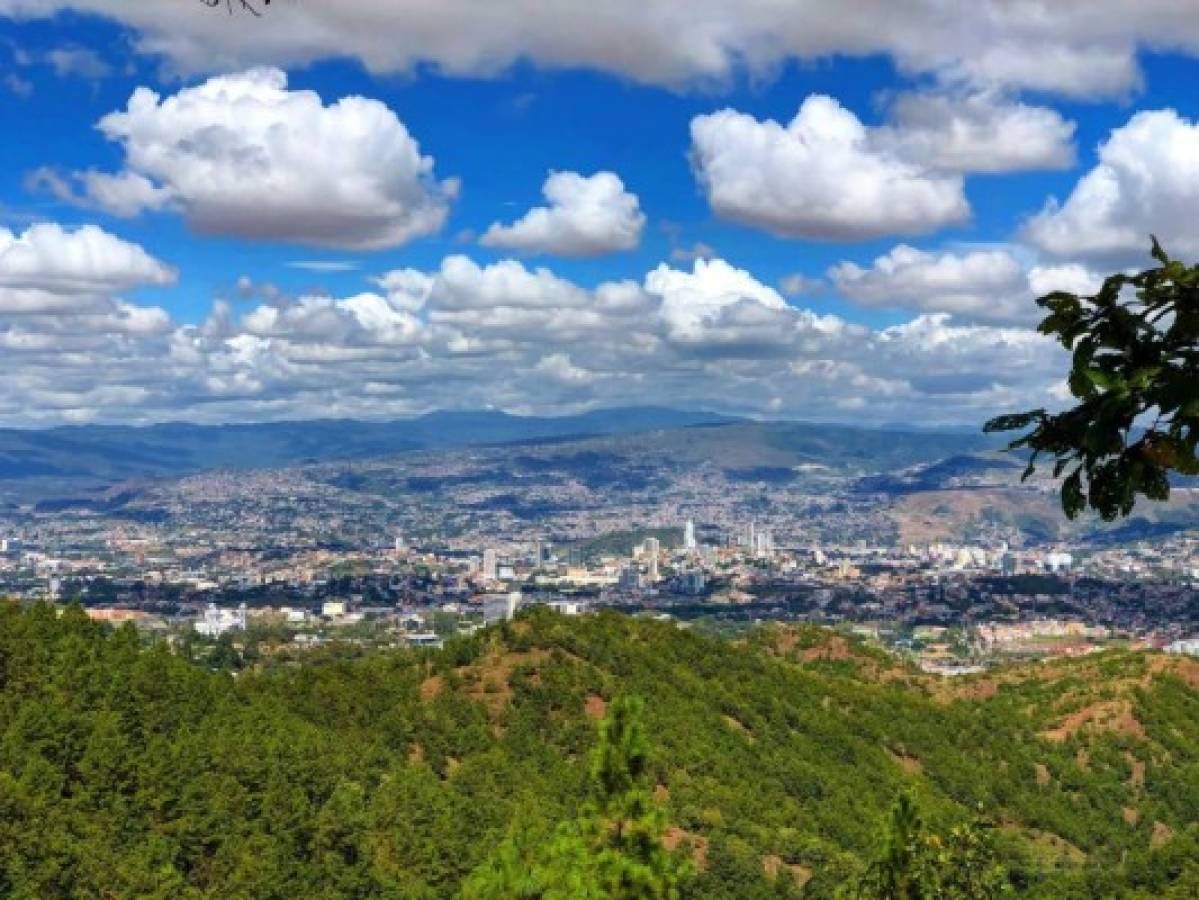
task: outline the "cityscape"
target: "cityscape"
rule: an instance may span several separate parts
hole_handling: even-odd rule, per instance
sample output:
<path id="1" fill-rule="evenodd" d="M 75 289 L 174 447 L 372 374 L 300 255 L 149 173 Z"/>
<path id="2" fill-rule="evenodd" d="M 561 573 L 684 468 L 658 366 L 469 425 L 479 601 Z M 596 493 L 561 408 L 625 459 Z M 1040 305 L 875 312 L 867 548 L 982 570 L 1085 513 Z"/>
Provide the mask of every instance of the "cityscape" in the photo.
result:
<path id="1" fill-rule="evenodd" d="M 1117 540 L 1102 530 L 1045 537 L 1037 520 L 1008 513 L 1057 503 L 1051 484 L 1018 485 L 1005 455 L 987 451 L 914 465 L 882 477 L 856 463 L 730 468 L 718 458 L 677 458 L 674 441 L 686 438 L 694 451 L 713 433 L 744 462 L 753 451 L 735 424 L 704 427 L 700 438 L 685 430 L 475 448 L 277 469 L 209 472 L 110 489 L 104 503 L 82 499 L 12 504 L 0 519 L 0 591 L 12 597 L 82 603 L 97 620 L 131 622 L 146 633 L 173 642 L 188 634 L 241 644 L 261 631 L 272 653 L 342 641 L 377 647 L 437 644 L 537 604 L 573 614 L 605 608 L 675 620 L 681 625 L 735 635 L 767 620 L 836 626 L 908 656 L 928 671 L 957 675 L 1016 658 L 1083 654 L 1118 644 L 1193 653 L 1199 628 L 1199 532 L 1177 524 L 1141 539 Z M 994 504 L 957 523 L 947 511 L 936 518 L 942 531 L 929 533 L 921 516 L 929 498 L 951 505 L 983 495 Z M 1187 511 L 1199 491 L 1179 486 L 1172 505 Z M 628 449 L 637 448 L 634 465 L 620 467 Z"/>
<path id="2" fill-rule="evenodd" d="M 1199 0 L 270 0 L 0 0 L 0 900 L 1197 900 L 1199 892 Z"/>

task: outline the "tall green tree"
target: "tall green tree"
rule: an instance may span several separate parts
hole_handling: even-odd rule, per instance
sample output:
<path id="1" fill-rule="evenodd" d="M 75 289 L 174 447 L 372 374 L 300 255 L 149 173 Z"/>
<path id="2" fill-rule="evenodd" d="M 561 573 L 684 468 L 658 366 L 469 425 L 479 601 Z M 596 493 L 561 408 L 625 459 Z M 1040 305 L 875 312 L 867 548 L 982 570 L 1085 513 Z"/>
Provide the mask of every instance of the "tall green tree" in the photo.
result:
<path id="1" fill-rule="evenodd" d="M 931 832 L 924 823 L 912 794 L 906 790 L 896 799 L 880 838 L 878 855 L 862 876 L 846 884 L 838 894 L 845 900 L 993 900 L 1010 894 L 1010 885 L 986 829 L 978 822 L 956 826 L 943 836 Z"/>
<path id="2" fill-rule="evenodd" d="M 471 900 L 666 900 L 681 897 L 681 889 L 691 875 L 691 864 L 662 843 L 666 828 L 665 816 L 654 800 L 648 784 L 649 747 L 643 724 L 643 702 L 636 698 L 624 697 L 614 700 L 600 726 L 599 739 L 591 757 L 591 797 L 576 820 L 562 825 L 547 839 L 539 838 L 523 816 L 492 858 L 475 872 L 463 888 L 462 897 Z"/>
<path id="3" fill-rule="evenodd" d="M 1159 265 L 1134 275 L 1115 273 L 1092 296 L 1056 291 L 1039 298 L 1037 304 L 1050 311 L 1038 328 L 1044 334 L 1054 336 L 1073 356 L 1068 388 L 1079 403 L 1056 415 L 1040 409 L 994 417 L 983 427 L 988 433 L 1033 428 L 1009 444 L 1009 449 L 1025 448 L 1032 452 L 1023 478 L 1031 476 L 1041 455 L 1054 457 L 1053 477 L 1061 479 L 1061 505 L 1070 519 L 1089 507 L 1107 520 L 1129 515 L 1138 496 L 1160 501 L 1170 497 L 1169 474 L 1199 475 L 1199 273 L 1199 266 L 1188 266 L 1169 257 L 1154 238 L 1151 253 Z"/>

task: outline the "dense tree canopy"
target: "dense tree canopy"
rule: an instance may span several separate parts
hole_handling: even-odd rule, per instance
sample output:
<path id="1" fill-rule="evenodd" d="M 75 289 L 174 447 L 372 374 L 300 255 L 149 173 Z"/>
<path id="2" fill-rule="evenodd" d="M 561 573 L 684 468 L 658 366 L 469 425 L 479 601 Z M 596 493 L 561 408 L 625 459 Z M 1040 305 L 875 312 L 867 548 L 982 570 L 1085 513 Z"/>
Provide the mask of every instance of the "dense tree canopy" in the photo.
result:
<path id="1" fill-rule="evenodd" d="M 899 792 L 912 790 L 920 820 L 900 843 L 923 883 L 961 886 L 963 874 L 992 873 L 1032 897 L 1193 897 L 1199 884 L 1199 674 L 1179 660 L 1120 652 L 1011 673 L 996 692 L 969 682 L 950 694 L 878 651 L 851 643 L 848 654 L 811 654 L 830 638 L 822 629 L 763 629 L 741 646 L 662 623 L 608 613 L 570 619 L 540 609 L 435 651 L 314 651 L 298 664 L 263 652 L 253 661 L 235 641 L 216 659 L 194 646 L 194 663 L 160 643 L 146 647 L 131 626 L 116 630 L 92 622 L 79 610 L 0 603 L 0 897 L 318 898 L 432 898 L 510 896 L 741 898 L 829 897 L 878 873 L 880 825 Z M 1044 737 L 1065 718 L 1092 704 L 1122 704 L 1129 729 L 1083 728 L 1061 739 Z M 979 814 L 997 825 L 979 831 Z"/>
<path id="2" fill-rule="evenodd" d="M 1133 275 L 1118 273 L 1109 276 L 1095 295 L 1084 296 L 1059 290 L 1040 298 L 1037 303 L 1050 311 L 1038 330 L 1055 337 L 1074 355 L 1068 385 L 1078 404 L 1056 415 L 1041 409 L 995 417 L 984 426 L 988 432 L 1033 428 L 1009 446 L 1032 451 L 1024 477 L 1031 475 L 1041 454 L 1054 457 L 1054 478 L 1062 477 L 1061 500 L 1066 515 L 1073 518 L 1089 507 L 1108 520 L 1129 515 L 1138 496 L 1160 501 L 1169 498 L 1171 473 L 1199 475 L 1199 439 L 1199 268 L 1169 258 L 1154 238 L 1151 253 L 1160 265 Z"/>

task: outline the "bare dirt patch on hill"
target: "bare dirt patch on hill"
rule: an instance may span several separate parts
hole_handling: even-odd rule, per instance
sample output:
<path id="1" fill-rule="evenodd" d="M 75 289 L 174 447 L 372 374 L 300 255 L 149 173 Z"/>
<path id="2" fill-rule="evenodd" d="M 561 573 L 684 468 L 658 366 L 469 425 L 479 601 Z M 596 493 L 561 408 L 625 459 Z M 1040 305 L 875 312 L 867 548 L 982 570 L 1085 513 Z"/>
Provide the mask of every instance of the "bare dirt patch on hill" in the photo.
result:
<path id="1" fill-rule="evenodd" d="M 1123 699 L 1092 703 L 1065 717 L 1055 727 L 1041 732 L 1041 736 L 1051 741 L 1060 743 L 1082 730 L 1121 734 L 1142 739 L 1147 738 L 1143 724 L 1133 716 L 1131 703 Z"/>

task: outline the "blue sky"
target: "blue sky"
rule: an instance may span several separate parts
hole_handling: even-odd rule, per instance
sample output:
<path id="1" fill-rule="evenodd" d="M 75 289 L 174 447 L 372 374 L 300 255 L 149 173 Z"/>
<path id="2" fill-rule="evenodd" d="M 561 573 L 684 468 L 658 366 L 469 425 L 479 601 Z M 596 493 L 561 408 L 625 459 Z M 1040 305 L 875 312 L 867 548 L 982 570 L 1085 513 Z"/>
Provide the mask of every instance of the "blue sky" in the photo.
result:
<path id="1" fill-rule="evenodd" d="M 1199 235 L 1168 198 L 1199 196 L 1194 44 L 1169 16 L 1121 39 L 1063 19 L 1058 32 L 1029 36 L 1024 22 L 1007 23 L 1011 33 L 969 35 L 960 58 L 944 55 L 945 36 L 877 38 L 864 8 L 861 35 L 844 34 L 798 3 L 773 38 L 736 34 L 737 5 L 704 0 L 710 26 L 724 35 L 723 60 L 659 23 L 597 23 L 594 45 L 555 28 L 589 28 L 585 3 L 577 23 L 528 21 L 505 38 L 416 4 L 394 3 L 396 34 L 419 23 L 423 37 L 384 56 L 349 3 L 343 13 L 278 3 L 260 19 L 189 8 L 156 15 L 116 1 L 0 3 L 0 224 L 11 236 L 0 248 L 0 329 L 22 381 L 0 399 L 0 424 L 401 415 L 446 406 L 553 412 L 645 400 L 763 415 L 962 427 L 1008 404 L 1061 402 L 1060 357 L 1033 333 L 1039 289 L 1086 286 L 1106 270 L 1140 263 L 1142 238 L 1114 232 L 1155 230 L 1182 254 L 1199 245 Z M 274 148 L 263 177 L 296 186 L 232 201 L 195 172 L 229 159 L 232 145 L 194 151 L 219 109 L 167 115 L 167 104 L 257 66 L 276 67 L 286 84 L 253 88 L 286 100 L 315 91 L 318 119 L 343 97 L 363 97 L 386 108 L 369 139 L 402 155 L 408 136 L 431 163 L 425 175 L 373 171 L 369 152 L 350 162 L 335 138 L 308 141 L 299 125 Z M 604 194 L 603 207 L 559 216 L 537 235 L 522 229 L 487 245 L 478 240 L 493 222 L 511 224 L 546 202 L 541 190 L 550 172 L 578 173 L 577 191 L 599 172 L 619 177 L 620 198 Z M 389 220 L 349 242 L 326 232 L 324 204 L 303 192 L 305 165 L 339 184 L 393 179 L 377 198 L 348 188 L 328 209 L 360 223 L 390 201 Z M 135 179 L 157 198 L 130 210 L 89 191 L 84 172 Z M 100 119 L 126 110 L 139 86 L 158 93 L 158 104 L 116 136 L 99 131 Z M 263 140 L 251 113 L 224 125 L 241 152 Z M 419 285 L 398 291 L 371 280 L 392 272 L 419 273 Z M 848 123 L 866 137 L 842 159 L 834 135 Z M 833 102 L 808 108 L 806 139 L 786 127 L 813 95 Z M 132 260 L 127 271 L 76 271 L 113 254 Z M 621 283 L 632 292 L 613 313 L 604 292 Z M 1103 199 L 1082 189 L 1088 177 L 1114 186 Z M 665 20 L 686 6 L 653 0 L 652 10 Z M 842 210 L 840 195 L 863 185 L 865 199 Z M 401 237 L 415 202 L 429 215 Z M 655 41 L 681 57 L 653 63 Z M 1142 146 L 1167 149 L 1134 167 Z M 694 137 L 693 122 L 711 122 L 711 138 Z M 623 53 L 621 43 L 646 44 L 645 57 Z M 341 265 L 341 270 L 294 267 L 311 261 Z M 474 269 L 445 266 L 463 256 Z"/>

